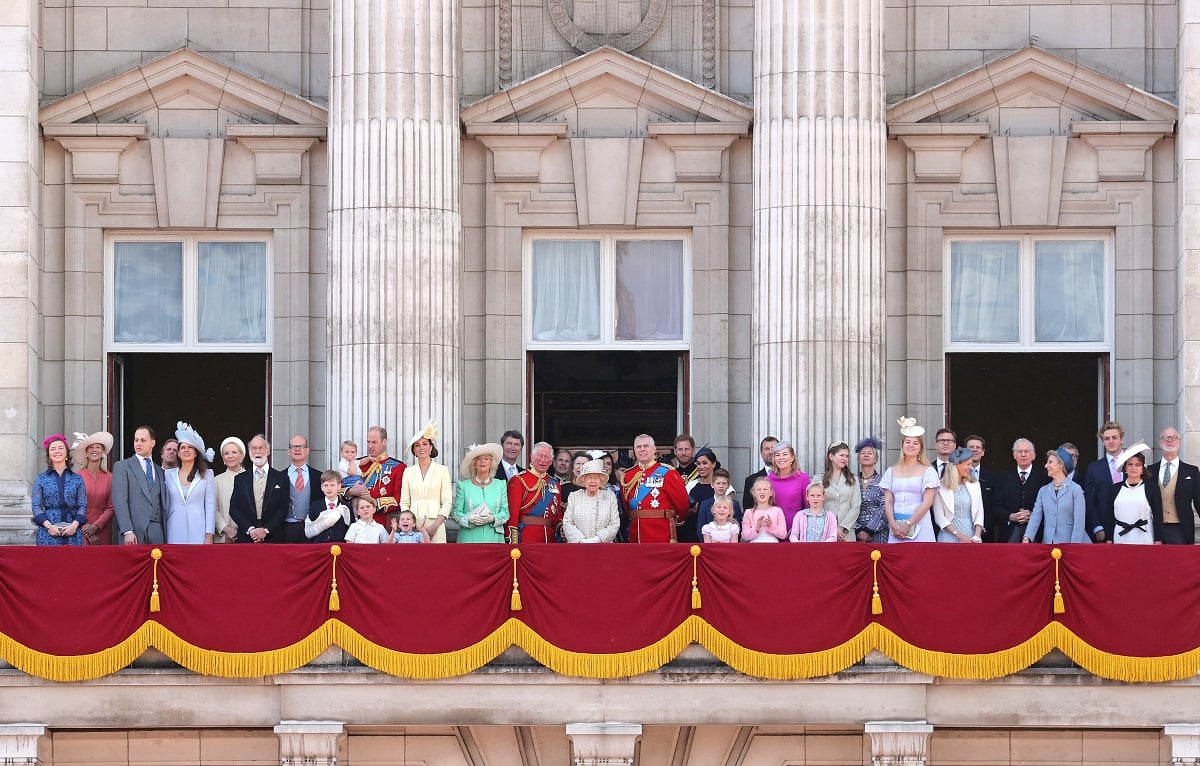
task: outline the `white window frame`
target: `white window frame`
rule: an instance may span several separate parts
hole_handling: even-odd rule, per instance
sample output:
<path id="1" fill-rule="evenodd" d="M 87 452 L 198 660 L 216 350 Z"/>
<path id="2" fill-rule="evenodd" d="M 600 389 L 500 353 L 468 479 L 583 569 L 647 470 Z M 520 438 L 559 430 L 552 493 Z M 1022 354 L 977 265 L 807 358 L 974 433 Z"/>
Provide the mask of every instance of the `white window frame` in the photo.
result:
<path id="1" fill-rule="evenodd" d="M 114 231 L 105 233 L 104 250 L 104 334 L 106 349 L 114 352 L 195 353 L 218 353 L 222 352 L 267 353 L 272 352 L 274 319 L 274 272 L 271 234 L 259 231 L 237 232 L 126 232 Z M 197 340 L 198 268 L 198 247 L 201 242 L 234 242 L 263 243 L 265 250 L 265 341 L 261 343 L 202 343 Z M 137 242 L 182 243 L 183 273 L 182 342 L 116 342 L 115 337 L 115 246 L 116 242 Z"/>
<path id="2" fill-rule="evenodd" d="M 523 334 L 527 350 L 641 350 L 664 349 L 690 351 L 693 325 L 692 237 L 689 231 L 656 230 L 652 231 L 641 230 L 615 231 L 539 230 L 525 233 L 523 240 Z M 600 274 L 601 337 L 597 340 L 575 341 L 536 341 L 532 339 L 533 321 L 533 243 L 537 240 L 580 240 L 600 242 Z M 616 335 L 616 241 L 634 241 L 659 240 L 682 241 L 683 314 L 681 339 L 618 342 Z"/>
<path id="3" fill-rule="evenodd" d="M 942 326 L 944 351 L 949 352 L 1022 353 L 1035 352 L 1111 352 L 1113 347 L 1115 306 L 1114 232 L 1054 230 L 1042 232 L 945 232 L 943 238 L 942 279 Z M 1104 246 L 1105 295 L 1104 300 L 1104 339 L 1096 342 L 1037 342 L 1035 322 L 1035 244 L 1048 241 L 1100 241 Z M 951 335 L 953 306 L 951 296 L 952 269 L 951 260 L 952 242 L 1016 242 L 1018 246 L 1019 277 L 1018 340 L 1014 342 L 954 342 Z"/>

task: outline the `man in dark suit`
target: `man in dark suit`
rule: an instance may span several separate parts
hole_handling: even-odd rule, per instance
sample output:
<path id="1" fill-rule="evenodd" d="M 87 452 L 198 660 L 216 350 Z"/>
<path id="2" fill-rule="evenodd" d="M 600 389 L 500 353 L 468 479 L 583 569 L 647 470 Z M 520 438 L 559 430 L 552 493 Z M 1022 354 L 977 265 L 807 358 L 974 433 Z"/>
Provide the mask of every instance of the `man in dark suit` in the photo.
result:
<path id="1" fill-rule="evenodd" d="M 138 426 L 134 432 L 134 455 L 116 463 L 112 471 L 112 500 L 119 531 L 125 544 L 163 544 L 165 540 L 165 528 L 164 524 L 166 503 L 165 476 L 163 469 L 153 463 L 153 449 L 156 443 L 154 432 L 149 426 Z"/>
<path id="2" fill-rule="evenodd" d="M 306 464 L 310 449 L 306 435 L 294 434 L 289 438 L 288 449 L 290 464 L 287 470 L 287 476 L 289 487 L 289 497 L 288 510 L 283 528 L 284 542 L 295 544 L 308 542 L 304 529 L 306 520 L 313 511 L 320 512 L 324 499 L 320 486 L 321 472 Z"/>
<path id="3" fill-rule="evenodd" d="M 1044 468 L 1035 464 L 1036 450 L 1032 442 L 1025 438 L 1018 438 L 1013 445 L 1013 456 L 1017 466 L 1001 473 L 999 482 L 1000 500 L 996 504 L 997 510 L 991 521 L 997 542 L 1021 542 L 1039 489 L 1050 481 Z"/>
<path id="4" fill-rule="evenodd" d="M 1083 488 L 1084 484 L 1084 478 L 1083 473 L 1079 468 L 1079 450 L 1077 446 L 1070 442 L 1065 442 L 1058 448 L 1066 451 L 1071 457 L 1072 463 L 1076 468 L 1067 474 L 1067 478 Z"/>
<path id="5" fill-rule="evenodd" d="M 502 436 L 500 441 L 502 456 L 496 471 L 495 478 L 506 482 L 517 474 L 526 469 L 518 464 L 518 462 L 525 443 L 523 436 L 518 430 L 508 430 Z"/>
<path id="6" fill-rule="evenodd" d="M 774 447 L 779 442 L 775 436 L 766 436 L 760 442 L 760 457 L 764 466 L 760 470 L 747 476 L 745 480 L 742 494 L 740 500 L 743 508 L 753 507 L 750 493 L 754 483 L 757 479 L 765 477 L 768 470 L 772 465 Z"/>
<path id="7" fill-rule="evenodd" d="M 1105 452 L 1104 457 L 1089 464 L 1084 479 L 1084 491 L 1086 506 L 1086 529 L 1096 543 L 1102 543 L 1106 541 L 1102 520 L 1104 508 L 1109 499 L 1112 485 L 1124 480 L 1124 476 L 1116 462 L 1123 449 L 1124 428 L 1118 423 L 1110 420 L 1102 425 L 1097 435 L 1100 439 Z"/>
<path id="8" fill-rule="evenodd" d="M 1157 481 L 1162 490 L 1163 519 L 1161 539 L 1166 544 L 1195 544 L 1195 512 L 1200 509 L 1200 467 L 1182 462 L 1179 458 L 1181 443 L 1179 431 L 1169 425 L 1160 432 L 1159 443 L 1162 453 L 1162 460 L 1149 466 L 1147 470 L 1146 481 Z"/>
<path id="9" fill-rule="evenodd" d="M 964 446 L 971 450 L 973 454 L 972 465 L 972 474 L 980 486 L 983 505 L 985 522 L 992 525 L 995 513 L 998 513 L 1002 497 L 999 485 L 1000 478 L 998 473 L 982 466 L 981 462 L 986 453 L 986 442 L 984 438 L 976 434 L 969 434 L 964 441 Z M 993 529 L 985 529 L 984 536 L 986 540 Z"/>
<path id="10" fill-rule="evenodd" d="M 249 442 L 248 449 L 252 462 L 252 469 L 239 474 L 235 479 L 230 502 L 230 516 L 237 529 L 237 543 L 285 542 L 283 528 L 289 508 L 290 499 L 287 474 L 269 466 L 270 446 L 264 435 L 258 434 Z"/>
<path id="11" fill-rule="evenodd" d="M 935 457 L 932 465 L 938 474 L 939 479 L 944 476 L 945 469 L 949 464 L 949 457 L 958 446 L 956 433 L 948 427 L 944 427 L 937 430 L 934 441 L 935 447 Z"/>

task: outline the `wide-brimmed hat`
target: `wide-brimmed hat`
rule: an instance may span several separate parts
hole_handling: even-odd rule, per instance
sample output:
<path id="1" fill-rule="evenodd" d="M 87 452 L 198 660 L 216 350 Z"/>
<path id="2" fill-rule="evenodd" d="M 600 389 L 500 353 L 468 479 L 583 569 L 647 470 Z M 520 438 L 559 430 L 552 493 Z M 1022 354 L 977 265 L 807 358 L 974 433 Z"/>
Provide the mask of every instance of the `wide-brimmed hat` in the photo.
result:
<path id="1" fill-rule="evenodd" d="M 608 473 L 604 468 L 603 459 L 594 459 L 587 462 L 581 466 L 578 477 L 581 480 L 590 475 L 595 474 L 601 476 L 606 482 L 608 478 Z"/>
<path id="2" fill-rule="evenodd" d="M 1144 453 L 1150 449 L 1146 443 L 1140 441 L 1132 446 L 1127 448 L 1120 453 L 1116 459 L 1116 465 L 1123 470 L 1123 467 L 1126 461 L 1135 455 Z"/>
<path id="3" fill-rule="evenodd" d="M 925 429 L 917 424 L 915 418 L 907 417 L 902 417 L 897 420 L 902 436 L 907 437 L 920 437 L 924 435 Z"/>
<path id="4" fill-rule="evenodd" d="M 203 438 L 199 434 L 191 425 L 182 421 L 178 421 L 175 436 L 176 440 L 181 444 L 187 444 L 193 447 L 211 463 L 215 457 L 212 448 L 206 448 Z"/>
<path id="5" fill-rule="evenodd" d="M 502 447 L 496 443 L 487 443 L 480 445 L 473 444 L 467 448 L 467 452 L 460 465 L 460 474 L 465 480 L 474 477 L 474 462 L 479 456 L 488 455 L 492 458 L 493 471 L 498 466 L 502 458 L 503 452 Z"/>
<path id="6" fill-rule="evenodd" d="M 947 457 L 947 462 L 957 465 L 973 459 L 974 455 L 973 451 L 965 447 L 958 447 Z"/>
<path id="7" fill-rule="evenodd" d="M 431 457 L 438 457 L 438 451 L 435 442 L 439 435 L 438 429 L 436 423 L 431 420 L 426 426 L 411 437 L 408 443 L 407 449 L 411 454 L 414 446 L 417 441 L 423 438 L 429 440 L 432 446 Z"/>
<path id="8" fill-rule="evenodd" d="M 110 433 L 102 431 L 88 435 L 78 432 L 73 433 L 74 441 L 71 447 L 73 459 L 76 464 L 86 465 L 86 448 L 92 444 L 98 444 L 102 446 L 106 455 L 111 451 L 114 439 Z"/>

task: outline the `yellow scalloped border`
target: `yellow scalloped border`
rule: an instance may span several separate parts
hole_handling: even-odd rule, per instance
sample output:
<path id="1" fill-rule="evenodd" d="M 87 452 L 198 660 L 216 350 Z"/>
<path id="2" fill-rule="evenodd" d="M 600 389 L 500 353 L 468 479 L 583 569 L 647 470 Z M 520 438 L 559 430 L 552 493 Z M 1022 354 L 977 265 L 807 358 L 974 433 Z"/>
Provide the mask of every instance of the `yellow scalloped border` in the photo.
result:
<path id="1" fill-rule="evenodd" d="M 16 668 L 32 676 L 59 682 L 83 681 L 111 674 L 132 664 L 147 648 L 156 648 L 178 664 L 198 674 L 234 678 L 254 678 L 284 673 L 306 665 L 331 646 L 339 646 L 369 667 L 389 675 L 417 679 L 438 679 L 465 675 L 492 661 L 513 644 L 549 669 L 566 676 L 605 679 L 628 677 L 656 670 L 677 657 L 689 643 L 698 643 L 733 669 L 755 677 L 778 680 L 797 680 L 836 674 L 860 661 L 872 650 L 878 650 L 909 670 L 941 677 L 982 681 L 1019 672 L 1057 648 L 1090 673 L 1107 679 L 1131 682 L 1166 682 L 1195 676 L 1200 670 L 1200 648 L 1175 655 L 1156 657 L 1132 657 L 1099 651 L 1055 620 L 1018 646 L 992 653 L 958 654 L 921 649 L 875 622 L 847 641 L 825 650 L 799 654 L 770 654 L 740 646 L 694 614 L 667 635 L 646 647 L 625 652 L 592 654 L 575 652 L 556 647 L 519 619 L 511 618 L 477 643 L 455 651 L 433 654 L 407 653 L 379 646 L 339 620 L 331 619 L 295 644 L 270 651 L 245 653 L 225 652 L 201 648 L 185 641 L 156 621 L 148 621 L 118 645 L 89 655 L 59 656 L 38 652 L 0 633 L 0 655 Z"/>

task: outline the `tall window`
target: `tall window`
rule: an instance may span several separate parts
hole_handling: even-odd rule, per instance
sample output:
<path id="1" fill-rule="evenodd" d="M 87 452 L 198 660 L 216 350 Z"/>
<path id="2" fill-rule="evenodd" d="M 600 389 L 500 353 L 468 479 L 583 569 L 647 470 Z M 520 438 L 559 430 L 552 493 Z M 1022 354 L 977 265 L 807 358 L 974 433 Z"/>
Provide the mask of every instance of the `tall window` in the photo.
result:
<path id="1" fill-rule="evenodd" d="M 110 267 L 105 274 L 109 300 L 107 330 L 111 346 L 126 350 L 269 350 L 271 303 L 267 238 L 228 238 L 210 235 L 117 236 L 109 240 Z"/>
<path id="2" fill-rule="evenodd" d="M 564 348 L 591 346 L 639 348 L 653 347 L 686 348 L 690 329 L 690 273 L 686 261 L 686 240 L 679 235 L 562 235 L 546 233 L 529 237 L 527 251 L 527 335 L 531 347 Z"/>
<path id="3" fill-rule="evenodd" d="M 1109 238 L 1064 235 L 1047 236 L 950 237 L 947 241 L 947 266 L 944 270 L 945 320 L 946 346 L 952 350 L 1073 350 L 1106 349 L 1111 345 L 1112 321 L 1110 242 Z"/>

